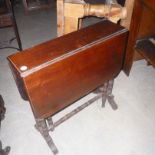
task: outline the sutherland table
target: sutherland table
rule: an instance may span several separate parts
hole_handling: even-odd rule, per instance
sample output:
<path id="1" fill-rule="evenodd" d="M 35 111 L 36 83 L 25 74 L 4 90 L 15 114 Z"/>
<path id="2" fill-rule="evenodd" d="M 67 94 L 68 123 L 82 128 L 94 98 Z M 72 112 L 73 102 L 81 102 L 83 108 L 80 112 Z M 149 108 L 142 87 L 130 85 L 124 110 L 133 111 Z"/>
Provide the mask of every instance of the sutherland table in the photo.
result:
<path id="1" fill-rule="evenodd" d="M 118 108 L 114 101 L 112 93 L 113 80 L 119 73 L 122 69 L 125 53 L 125 49 L 128 33 L 126 29 L 107 20 L 101 22 L 63 36 L 36 46 L 19 53 L 14 54 L 8 57 L 9 63 L 21 96 L 25 99 L 29 101 L 36 121 L 36 126 L 55 155 L 58 151 L 49 134 L 49 131 L 53 131 L 55 127 L 86 107 L 96 100 L 102 97 L 102 106 L 104 106 L 106 98 L 114 110 Z M 96 96 L 73 111 L 66 115 L 56 122 L 52 122 L 52 116 L 63 109 L 94 90 L 95 90 Z"/>

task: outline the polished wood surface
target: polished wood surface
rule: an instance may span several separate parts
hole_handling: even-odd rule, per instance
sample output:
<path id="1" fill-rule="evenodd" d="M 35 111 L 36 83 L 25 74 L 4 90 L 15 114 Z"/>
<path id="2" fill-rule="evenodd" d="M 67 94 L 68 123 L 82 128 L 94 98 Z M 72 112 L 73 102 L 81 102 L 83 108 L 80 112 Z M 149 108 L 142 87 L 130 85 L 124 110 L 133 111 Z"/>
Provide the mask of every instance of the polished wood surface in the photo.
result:
<path id="1" fill-rule="evenodd" d="M 80 30 L 63 36 L 39 45 L 8 57 L 15 78 L 19 89 L 23 92 L 25 99 L 29 100 L 33 111 L 36 118 L 45 118 L 50 116 L 56 113 L 72 103 L 95 89 L 100 86 L 105 82 L 113 78 L 118 75 L 122 68 L 123 61 L 126 42 L 127 36 L 128 35 L 127 30 L 120 26 L 112 23 L 108 21 L 104 21 Z M 22 88 L 20 87 L 22 84 Z"/>

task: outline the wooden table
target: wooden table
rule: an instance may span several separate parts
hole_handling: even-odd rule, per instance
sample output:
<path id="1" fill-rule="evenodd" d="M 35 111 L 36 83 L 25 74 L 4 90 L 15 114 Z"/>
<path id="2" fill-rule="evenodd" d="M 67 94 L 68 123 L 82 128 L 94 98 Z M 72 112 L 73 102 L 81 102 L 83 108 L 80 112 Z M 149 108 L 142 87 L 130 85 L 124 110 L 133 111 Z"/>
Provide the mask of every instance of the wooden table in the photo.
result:
<path id="1" fill-rule="evenodd" d="M 8 57 L 11 69 L 20 93 L 23 98 L 29 101 L 36 121 L 36 126 L 55 155 L 58 151 L 49 134 L 49 131 L 53 131 L 55 127 L 86 107 L 96 100 L 102 98 L 102 105 L 103 107 L 107 99 L 114 110 L 118 108 L 114 101 L 112 93 L 113 80 L 119 73 L 122 69 L 124 59 L 126 43 L 128 35 L 128 31 L 124 28 L 107 20 L 101 22 L 71 33 L 41 44 L 32 48 L 22 51 L 24 52 L 17 53 Z M 55 114 L 96 89 L 100 90 L 98 94 L 83 105 L 74 110 L 56 122 L 52 122 L 52 116 Z"/>

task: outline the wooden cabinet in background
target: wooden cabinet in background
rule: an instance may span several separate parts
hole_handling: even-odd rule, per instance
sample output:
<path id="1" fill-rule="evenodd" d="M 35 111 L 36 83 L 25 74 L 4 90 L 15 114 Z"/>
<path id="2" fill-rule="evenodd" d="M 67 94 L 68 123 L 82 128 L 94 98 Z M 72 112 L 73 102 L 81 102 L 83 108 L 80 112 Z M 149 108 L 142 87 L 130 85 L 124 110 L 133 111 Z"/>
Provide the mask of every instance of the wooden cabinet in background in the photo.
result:
<path id="1" fill-rule="evenodd" d="M 155 33 L 155 1 L 153 0 L 135 0 L 133 12 L 131 21 L 129 37 L 127 47 L 126 60 L 124 66 L 124 72 L 125 70 L 126 74 L 129 74 L 132 64 L 133 61 L 131 60 L 136 60 L 143 59 L 144 57 L 139 54 L 135 49 L 136 43 L 136 41 L 147 37 L 150 36 Z M 144 58 L 146 59 L 146 57 Z"/>

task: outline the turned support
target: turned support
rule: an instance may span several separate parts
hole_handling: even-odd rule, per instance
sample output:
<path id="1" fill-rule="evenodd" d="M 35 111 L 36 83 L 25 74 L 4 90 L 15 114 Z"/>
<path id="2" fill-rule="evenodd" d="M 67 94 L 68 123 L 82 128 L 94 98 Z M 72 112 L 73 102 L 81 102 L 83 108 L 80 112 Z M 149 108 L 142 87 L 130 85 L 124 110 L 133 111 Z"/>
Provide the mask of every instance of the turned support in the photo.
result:
<path id="1" fill-rule="evenodd" d="M 47 124 L 46 120 L 44 119 L 36 119 L 36 125 L 35 126 L 36 128 L 41 134 L 50 148 L 54 155 L 55 155 L 59 152 L 58 151 L 50 135 L 49 134 L 49 127 L 48 126 L 49 125 L 50 125 L 51 125 L 52 121 L 51 123 L 51 119 L 50 117 L 50 124 L 49 122 L 49 119 L 48 122 L 49 123 L 48 125 Z"/>
<path id="2" fill-rule="evenodd" d="M 114 111 L 115 110 L 118 108 L 118 107 L 115 101 L 114 100 L 114 96 L 112 95 L 112 91 L 114 82 L 113 78 L 112 80 L 110 80 L 104 84 L 104 86 L 99 88 L 99 92 L 102 92 L 102 107 L 106 107 L 105 106 L 106 101 L 108 101 L 108 102 Z"/>
<path id="3" fill-rule="evenodd" d="M 117 109 L 117 105 L 114 100 L 114 95 L 113 97 L 112 92 L 114 80 L 109 80 L 109 81 L 105 83 L 102 87 L 99 88 L 95 91 L 96 95 L 96 96 L 86 102 L 70 112 L 65 115 L 61 118 L 55 122 L 53 122 L 52 117 L 52 116 L 45 119 L 36 119 L 36 126 L 35 124 L 36 129 L 40 132 L 43 137 L 52 151 L 54 155 L 55 155 L 59 152 L 58 151 L 49 133 L 50 131 L 54 131 L 54 128 L 58 126 L 62 123 L 69 119 L 70 118 L 75 115 L 79 112 L 84 109 L 88 106 L 90 105 L 97 100 L 101 98 L 102 100 L 102 107 L 105 107 L 105 103 L 107 99 L 108 101 L 111 106 L 113 110 L 115 110 Z"/>

